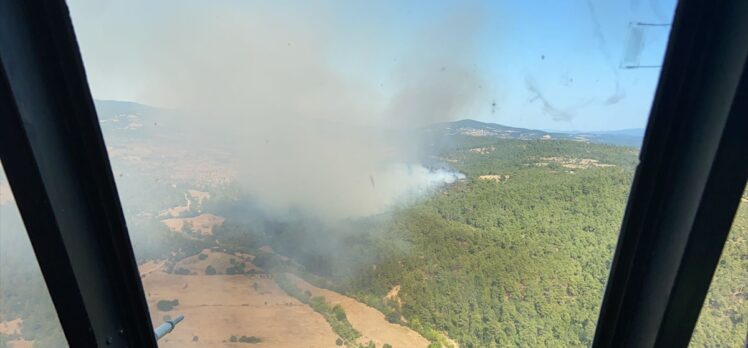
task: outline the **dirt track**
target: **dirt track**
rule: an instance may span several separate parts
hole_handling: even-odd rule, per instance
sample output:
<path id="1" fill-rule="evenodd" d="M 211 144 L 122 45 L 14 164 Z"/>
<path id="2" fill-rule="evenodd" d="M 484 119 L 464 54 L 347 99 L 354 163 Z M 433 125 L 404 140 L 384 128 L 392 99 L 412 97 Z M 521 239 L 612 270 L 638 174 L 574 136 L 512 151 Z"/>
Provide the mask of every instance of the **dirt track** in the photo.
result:
<path id="1" fill-rule="evenodd" d="M 336 304 L 340 304 L 344 309 L 348 319 L 352 326 L 362 333 L 363 337 L 359 339 L 359 343 L 365 343 L 371 340 L 379 347 L 386 343 L 388 343 L 394 347 L 427 347 L 430 342 L 416 332 L 411 329 L 401 325 L 389 323 L 385 318 L 384 314 L 373 308 L 354 299 L 326 289 L 318 288 L 308 283 L 302 279 L 291 274 L 287 276 L 295 283 L 297 287 L 303 291 L 309 290 L 313 296 L 324 296 L 329 303 Z"/>
<path id="2" fill-rule="evenodd" d="M 168 274 L 159 270 L 148 274 L 143 280 L 152 319 L 155 325 L 159 325 L 163 320 L 163 315 L 185 314 L 185 320 L 171 333 L 159 342 L 159 347 L 329 347 L 334 347 L 337 337 L 323 317 L 295 299 L 286 295 L 271 279 L 241 275 L 182 275 Z M 232 335 L 241 336 L 255 336 L 261 338 L 262 342 L 255 344 L 232 343 L 228 341 Z M 171 300 L 178 299 L 180 304 L 168 312 L 158 311 L 155 304 L 160 300 Z M 232 257 L 225 254 L 210 253 L 210 259 L 216 261 Z M 193 341 L 194 336 L 198 336 L 198 341 Z"/>
<path id="3" fill-rule="evenodd" d="M 231 260 L 247 263 L 247 269 L 262 270 L 249 263 L 252 255 L 232 255 L 206 250 L 202 261 L 197 255 L 177 262 L 175 269 L 186 268 L 192 275 L 167 274 L 163 271 L 165 262 L 149 262 L 140 266 L 142 278 L 152 319 L 155 325 L 160 325 L 165 315 L 175 316 L 183 313 L 186 319 L 171 333 L 159 342 L 160 347 L 334 347 L 337 337 L 323 317 L 308 306 L 289 296 L 266 274 L 250 275 L 224 275 L 224 269 L 232 265 Z M 315 296 L 323 296 L 332 304 L 342 305 L 352 326 L 363 334 L 360 343 L 374 341 L 380 348 L 385 342 L 395 347 L 426 347 L 430 343 L 415 331 L 403 326 L 389 323 L 381 312 L 351 298 L 328 290 L 315 287 L 294 275 L 287 275 L 301 290 L 308 290 Z M 233 336 L 257 336 L 263 341 L 256 344 L 232 343 L 228 340 Z M 172 311 L 161 311 L 157 309 L 157 301 L 178 299 L 179 303 Z M 205 269 L 209 264 L 217 269 L 218 275 L 205 275 Z"/>

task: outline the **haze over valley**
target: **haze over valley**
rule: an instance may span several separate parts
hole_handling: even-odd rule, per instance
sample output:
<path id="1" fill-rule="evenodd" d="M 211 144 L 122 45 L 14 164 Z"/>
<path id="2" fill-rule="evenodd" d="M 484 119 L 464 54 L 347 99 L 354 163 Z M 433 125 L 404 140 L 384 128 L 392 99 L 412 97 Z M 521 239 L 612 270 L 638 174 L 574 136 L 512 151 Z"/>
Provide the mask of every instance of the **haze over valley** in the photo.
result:
<path id="1" fill-rule="evenodd" d="M 185 320 L 159 342 L 160 347 L 350 347 L 354 348 L 467 347 L 590 347 L 660 69 L 621 69 L 618 59 L 661 62 L 670 29 L 666 25 L 642 29 L 629 45 L 631 22 L 669 23 L 675 0 L 608 2 L 594 0 L 522 2 L 508 1 L 361 2 L 111 1 L 69 0 L 70 12 L 137 262 L 153 326 L 183 313 Z M 5 177 L 0 177 L 0 347 L 60 347 L 66 344 Z M 693 338 L 693 347 L 741 346 L 748 328 L 748 211 L 743 203 L 735 218 L 734 226 Z"/>
<path id="2" fill-rule="evenodd" d="M 333 154 L 307 150 L 320 156 L 303 160 L 292 172 L 283 161 L 262 171 L 277 172 L 280 180 L 263 182 L 265 189 L 251 184 L 253 168 L 229 146 L 211 146 L 209 141 L 191 141 L 199 134 L 180 123 L 179 112 L 123 102 L 97 101 L 97 107 L 154 324 L 182 313 L 188 318 L 160 343 L 161 347 L 254 345 L 272 347 L 370 347 L 451 347 L 589 345 L 638 151 L 635 147 L 620 146 L 620 134 L 546 132 L 464 120 L 402 130 L 366 129 L 321 121 L 311 129 L 344 139 L 371 132 L 394 148 L 406 142 L 415 149 L 409 158 L 383 154 L 377 167 L 352 167 L 344 173 L 316 172 L 302 164 L 310 159 L 346 168 Z M 3 288 L 2 335 L 11 347 L 54 346 L 62 337 L 57 324 L 43 315 L 52 315 L 45 293 L 32 295 L 42 303 L 32 307 L 26 297 Z M 739 341 L 744 300 L 725 301 L 741 287 L 731 282 L 709 293 L 713 306 L 694 337 L 707 343 L 707 330 L 727 341 Z M 33 260 L 5 181 L 1 182 L 3 227 L 3 243 L 26 245 L 15 252 L 2 252 L 3 261 L 18 265 L 15 272 L 2 274 L 4 282 L 17 282 L 22 274 L 35 272 Z M 726 254 L 733 255 L 717 271 L 745 276 L 739 261 L 745 249 L 746 211 L 741 206 Z M 263 151 L 280 157 L 274 143 L 283 137 L 268 135 Z M 314 186 L 301 192 L 288 192 L 284 187 Z M 346 192 L 328 188 L 340 181 Z M 626 142 L 641 143 L 634 133 Z"/>

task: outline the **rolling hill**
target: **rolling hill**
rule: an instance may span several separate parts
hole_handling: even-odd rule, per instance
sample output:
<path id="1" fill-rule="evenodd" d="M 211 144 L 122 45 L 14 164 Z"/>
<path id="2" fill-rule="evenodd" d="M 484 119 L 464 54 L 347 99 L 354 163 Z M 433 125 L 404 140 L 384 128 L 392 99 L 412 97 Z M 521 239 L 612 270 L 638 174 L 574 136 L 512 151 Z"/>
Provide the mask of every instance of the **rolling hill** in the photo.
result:
<path id="1" fill-rule="evenodd" d="M 522 140 L 545 139 L 564 140 L 626 146 L 639 147 L 643 141 L 644 129 L 631 129 L 583 132 L 579 131 L 568 131 L 570 132 L 536 130 L 523 128 L 511 127 L 493 123 L 487 123 L 469 119 L 464 119 L 458 121 L 435 124 L 425 128 L 426 133 L 441 136 L 460 136 L 483 137 L 501 139 L 518 139 Z"/>

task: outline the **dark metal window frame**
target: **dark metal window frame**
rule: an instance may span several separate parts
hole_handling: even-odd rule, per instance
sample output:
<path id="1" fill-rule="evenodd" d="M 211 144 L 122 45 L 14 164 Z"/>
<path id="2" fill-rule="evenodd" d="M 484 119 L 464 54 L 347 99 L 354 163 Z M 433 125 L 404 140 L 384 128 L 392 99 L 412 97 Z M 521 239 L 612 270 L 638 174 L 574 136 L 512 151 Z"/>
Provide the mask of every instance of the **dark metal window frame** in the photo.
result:
<path id="1" fill-rule="evenodd" d="M 709 1 L 683 0 L 678 5 L 662 70 L 623 223 L 597 326 L 593 347 L 684 347 L 688 345 L 743 192 L 748 174 L 748 79 L 746 65 L 748 54 L 748 0 Z"/>
<path id="2" fill-rule="evenodd" d="M 663 68 L 619 239 L 595 337 L 594 347 L 678 347 L 687 345 L 721 253 L 748 174 L 748 78 L 745 71 L 748 52 L 748 2 L 740 0 L 718 1 L 682 0 L 678 7 Z M 0 0 L 0 156 L 69 345 L 76 347 L 156 347 L 148 310 L 104 143 L 68 11 L 63 0 Z"/>
<path id="3" fill-rule="evenodd" d="M 151 321 L 107 154 L 66 4 L 60 0 L 1 0 L 0 5 L 0 155 L 12 190 L 68 343 L 72 347 L 156 347 Z"/>

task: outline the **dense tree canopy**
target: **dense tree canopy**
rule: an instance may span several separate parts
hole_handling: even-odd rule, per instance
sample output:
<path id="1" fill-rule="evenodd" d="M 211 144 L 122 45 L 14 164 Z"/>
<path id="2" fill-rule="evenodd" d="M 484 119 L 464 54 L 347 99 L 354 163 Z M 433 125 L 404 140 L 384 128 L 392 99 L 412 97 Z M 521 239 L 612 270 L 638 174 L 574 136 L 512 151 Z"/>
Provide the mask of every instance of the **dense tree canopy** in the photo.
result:
<path id="1" fill-rule="evenodd" d="M 339 291 L 378 308 L 390 322 L 410 326 L 432 342 L 433 347 L 450 346 L 447 336 L 465 347 L 567 347 L 590 346 L 636 162 L 638 149 L 570 141 L 520 140 L 456 136 L 435 142 L 433 166 L 447 166 L 466 174 L 466 178 L 440 189 L 414 203 L 383 214 L 333 224 L 302 215 L 291 215 L 280 222 L 263 215 L 255 202 L 231 185 L 217 189 L 202 209 L 226 217 L 226 222 L 202 239 L 190 239 L 168 232 L 156 217 L 128 220 L 134 234 L 149 234 L 146 245 L 134 247 L 139 259 L 167 259 L 167 272 L 185 273 L 174 267 L 175 261 L 215 245 L 254 254 L 253 264 L 269 271 L 294 272 L 316 285 Z M 741 346 L 748 328 L 748 208 L 741 205 L 692 340 L 693 347 Z M 22 338 L 33 339 L 38 347 L 54 347 L 64 340 L 39 271 L 28 259 L 9 252 L 1 256 L 4 271 L 0 275 L 0 290 L 0 320 L 24 318 Z M 361 335 L 349 322 L 342 308 L 328 304 L 323 298 L 312 298 L 282 277 L 276 279 L 287 292 L 321 313 L 346 345 Z M 2 238 L 26 238 L 19 218 L 1 220 L 3 231 L 16 231 Z M 245 263 L 232 262 L 226 274 L 245 274 Z M 181 203 L 183 196 L 164 194 L 164 201 Z M 206 274 L 219 273 L 212 265 L 206 267 Z M 399 286 L 396 298 L 387 294 Z M 147 206 L 158 212 L 162 205 Z M 0 342 L 14 338 L 0 335 Z M 275 252 L 260 248 L 269 244 Z"/>

